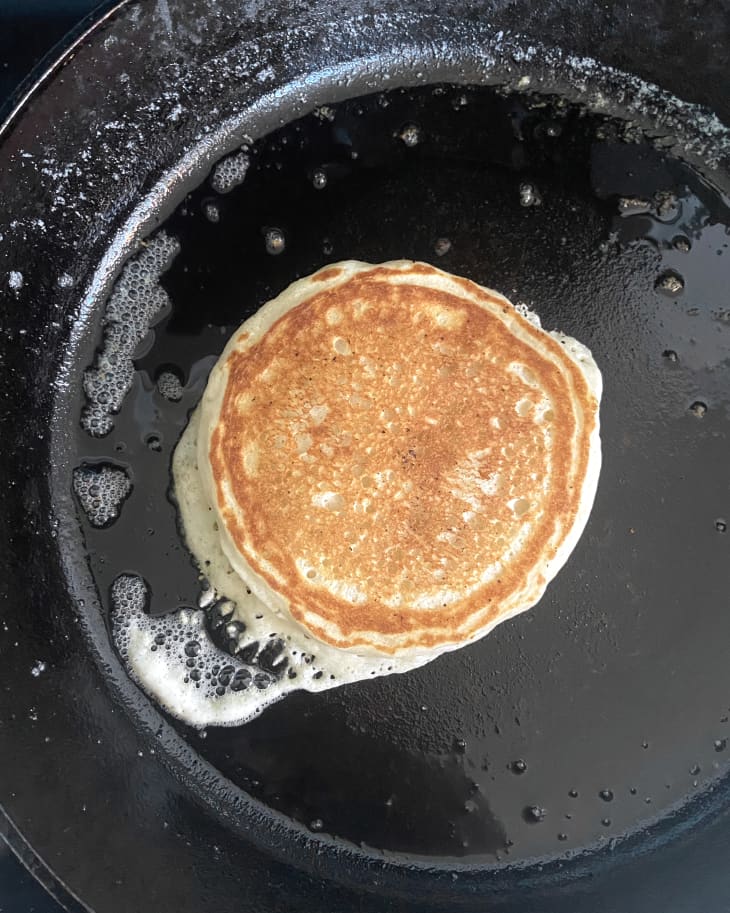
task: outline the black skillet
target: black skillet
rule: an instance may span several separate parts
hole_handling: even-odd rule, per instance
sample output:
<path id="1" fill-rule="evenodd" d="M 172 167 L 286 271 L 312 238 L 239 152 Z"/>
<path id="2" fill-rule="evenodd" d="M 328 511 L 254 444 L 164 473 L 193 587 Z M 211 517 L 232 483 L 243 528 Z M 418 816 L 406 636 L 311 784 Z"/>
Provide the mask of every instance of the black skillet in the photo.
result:
<path id="1" fill-rule="evenodd" d="M 720 910 L 729 904 L 727 782 L 730 695 L 730 554 L 728 217 L 728 133 L 703 111 L 587 58 L 628 71 L 728 120 L 726 7 L 665 3 L 635 5 L 423 4 L 167 2 L 123 4 L 88 35 L 16 110 L 0 136 L 3 450 L 5 574 L 0 628 L 2 804 L 11 841 L 62 892 L 68 909 L 131 910 Z M 503 626 L 483 642 L 407 675 L 286 700 L 246 727 L 197 732 L 167 718 L 130 682 L 109 640 L 108 587 L 119 572 L 142 572 L 152 586 L 151 612 L 165 612 L 197 599 L 195 572 L 181 543 L 168 493 L 170 452 L 200 389 L 194 367 L 219 352 L 227 333 L 273 293 L 331 259 L 373 259 L 422 258 L 496 287 L 591 346 L 604 373 L 604 464 L 596 506 L 580 545 L 537 609 Z M 136 381 L 108 436 L 93 440 L 80 429 L 81 373 L 93 361 L 104 303 L 121 264 L 163 220 L 182 250 L 162 280 L 173 306 L 138 352 Z M 135 488 L 110 528 L 93 530 L 71 493 L 72 469 L 103 460 L 127 470 Z M 250 137 L 253 165 L 242 187 L 220 199 L 205 179 L 212 163 Z M 186 386 L 181 403 L 165 405 L 154 384 L 163 368 L 176 370 Z M 287 249 L 274 258 L 262 240 L 267 225 L 282 229 Z M 420 142 L 408 147 L 401 133 L 417 124 Z M 324 166 L 329 186 L 315 189 L 311 175 Z"/>

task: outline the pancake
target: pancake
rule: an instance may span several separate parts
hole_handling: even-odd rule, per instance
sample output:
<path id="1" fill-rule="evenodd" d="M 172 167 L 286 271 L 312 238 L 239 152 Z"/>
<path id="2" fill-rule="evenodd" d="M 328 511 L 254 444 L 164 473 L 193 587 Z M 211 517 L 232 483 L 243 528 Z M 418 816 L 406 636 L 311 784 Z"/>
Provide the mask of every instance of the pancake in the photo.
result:
<path id="1" fill-rule="evenodd" d="M 420 262 L 396 261 L 376 266 L 350 261 L 331 265 L 296 283 L 260 309 L 232 337 L 211 374 L 202 402 L 184 439 L 189 456 L 193 437 L 198 460 L 176 458 L 176 489 L 188 542 L 200 563 L 207 561 L 201 528 L 212 529 L 232 571 L 265 610 L 330 654 L 362 658 L 379 672 L 411 668 L 483 636 L 498 623 L 534 605 L 577 544 L 592 506 L 600 470 L 599 405 L 602 378 L 587 348 L 568 336 L 543 331 L 532 314 L 521 313 L 499 294 Z M 188 503 L 196 472 L 198 501 Z M 226 594 L 225 571 L 215 585 Z"/>

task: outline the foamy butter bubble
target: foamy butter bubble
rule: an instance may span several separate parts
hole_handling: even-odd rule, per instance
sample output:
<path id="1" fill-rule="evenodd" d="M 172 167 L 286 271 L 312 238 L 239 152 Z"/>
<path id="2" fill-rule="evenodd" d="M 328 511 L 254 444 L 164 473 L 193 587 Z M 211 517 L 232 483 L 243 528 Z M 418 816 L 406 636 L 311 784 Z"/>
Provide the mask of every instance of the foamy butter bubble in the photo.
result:
<path id="1" fill-rule="evenodd" d="M 205 613 L 198 609 L 182 609 L 168 615 L 153 617 L 145 612 L 148 596 L 147 585 L 141 577 L 124 574 L 115 579 L 111 592 L 114 643 L 133 677 L 142 688 L 172 714 L 193 726 L 240 724 L 255 716 L 278 698 L 274 676 L 252 665 L 245 663 L 214 646 L 205 630 Z"/>
<path id="2" fill-rule="evenodd" d="M 108 433 L 113 427 L 112 415 L 118 412 L 134 377 L 134 352 L 151 327 L 170 307 L 169 296 L 159 284 L 160 277 L 165 272 L 180 249 L 179 242 L 161 230 L 125 266 L 115 284 L 105 310 L 103 321 L 103 340 L 93 365 L 85 371 L 82 383 L 88 402 L 82 413 L 81 425 L 90 436 L 100 437 Z"/>
<path id="3" fill-rule="evenodd" d="M 124 470 L 109 464 L 94 465 L 84 464 L 73 471 L 73 489 L 91 525 L 97 528 L 102 528 L 111 524 L 118 516 L 124 501 L 132 491 L 132 482 Z"/>
<path id="4" fill-rule="evenodd" d="M 334 122 L 335 117 L 335 110 L 330 106 L 326 105 L 322 105 L 314 109 L 313 113 L 315 117 L 322 121 Z"/>
<path id="5" fill-rule="evenodd" d="M 160 394 L 166 399 L 171 402 L 176 402 L 181 399 L 184 391 L 183 385 L 179 377 L 172 371 L 163 371 L 157 379 L 157 388 Z"/>
<path id="6" fill-rule="evenodd" d="M 200 410 L 195 410 L 172 460 L 175 488 L 188 545 L 208 577 L 198 603 L 206 609 L 185 609 L 155 618 L 146 615 L 147 586 L 139 576 L 121 575 L 111 588 L 114 642 L 132 677 L 168 712 L 195 727 L 239 725 L 252 719 L 276 701 L 297 690 L 316 692 L 373 677 L 407 671 L 424 664 L 429 657 L 404 659 L 365 657 L 333 648 L 313 638 L 288 617 L 278 615 L 251 593 L 225 557 L 212 513 L 207 506 L 197 467 L 197 440 Z M 206 625 L 206 614 L 210 626 L 220 629 L 230 653 L 214 645 Z"/>
<path id="7" fill-rule="evenodd" d="M 524 303 L 518 303 L 514 305 L 514 310 L 535 327 L 541 330 L 541 322 L 539 316 L 533 311 Z"/>
<path id="8" fill-rule="evenodd" d="M 239 152 L 228 156 L 215 165 L 210 179 L 211 185 L 215 191 L 221 194 L 228 193 L 244 181 L 250 165 L 250 157 L 244 152 Z"/>
<path id="9" fill-rule="evenodd" d="M 589 349 L 578 340 L 559 331 L 552 331 L 548 334 L 563 346 L 571 359 L 579 365 L 592 392 L 600 400 L 603 385 L 601 373 L 596 364 Z"/>

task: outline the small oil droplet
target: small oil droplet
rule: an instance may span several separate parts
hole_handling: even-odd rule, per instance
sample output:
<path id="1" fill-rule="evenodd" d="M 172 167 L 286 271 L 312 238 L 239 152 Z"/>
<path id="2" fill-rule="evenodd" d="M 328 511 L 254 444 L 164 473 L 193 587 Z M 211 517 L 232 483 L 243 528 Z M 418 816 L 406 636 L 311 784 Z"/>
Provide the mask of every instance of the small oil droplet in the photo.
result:
<path id="1" fill-rule="evenodd" d="M 599 791 L 599 797 L 605 802 L 609 802 L 613 800 L 614 796 L 612 790 L 608 789 L 603 789 Z"/>
<path id="2" fill-rule="evenodd" d="M 700 401 L 694 401 L 689 408 L 689 411 L 693 413 L 697 418 L 703 418 L 707 411 L 707 406 L 704 402 Z"/>
<path id="3" fill-rule="evenodd" d="M 271 255 L 279 255 L 285 250 L 286 242 L 283 232 L 277 228 L 270 228 L 265 230 L 264 237 L 266 252 Z"/>
<path id="4" fill-rule="evenodd" d="M 320 190 L 324 189 L 327 185 L 328 181 L 326 173 L 322 169 L 317 169 L 312 175 L 312 184 L 315 189 Z"/>
<path id="5" fill-rule="evenodd" d="M 670 297 L 676 297 L 682 293 L 684 289 L 684 280 L 680 274 L 671 270 L 667 270 L 658 277 L 655 284 L 655 289 L 659 292 Z"/>
<path id="6" fill-rule="evenodd" d="M 527 763 L 522 759 L 516 759 L 511 765 L 511 769 L 513 773 L 520 775 L 527 771 Z"/>
<path id="7" fill-rule="evenodd" d="M 216 202 L 206 202 L 203 206 L 203 212 L 208 221 L 215 224 L 220 221 L 220 209 Z"/>
<path id="8" fill-rule="evenodd" d="M 413 148 L 420 143 L 422 138 L 420 129 L 417 124 L 410 123 L 403 127 L 398 135 L 406 147 Z"/>
<path id="9" fill-rule="evenodd" d="M 524 207 L 533 207 L 541 205 L 542 200 L 541 196 L 537 188 L 534 184 L 527 182 L 522 182 L 519 187 L 519 197 L 520 205 Z"/>
<path id="10" fill-rule="evenodd" d="M 531 823 L 538 823 L 544 820 L 546 813 L 545 809 L 537 805 L 533 805 L 525 808 L 523 812 L 523 817 L 526 822 Z"/>
<path id="11" fill-rule="evenodd" d="M 659 191 L 654 196 L 654 206 L 657 217 L 661 220 L 666 221 L 670 221 L 676 218 L 679 213 L 680 205 L 676 194 L 671 191 Z"/>

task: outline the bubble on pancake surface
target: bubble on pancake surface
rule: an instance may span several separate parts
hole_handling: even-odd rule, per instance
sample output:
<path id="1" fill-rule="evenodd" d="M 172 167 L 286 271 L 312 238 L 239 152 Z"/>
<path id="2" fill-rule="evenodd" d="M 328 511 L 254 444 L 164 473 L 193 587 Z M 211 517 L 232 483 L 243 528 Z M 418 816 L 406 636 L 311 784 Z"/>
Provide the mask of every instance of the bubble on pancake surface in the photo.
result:
<path id="1" fill-rule="evenodd" d="M 211 185 L 215 191 L 221 194 L 228 193 L 244 181 L 250 165 L 250 157 L 244 152 L 238 152 L 228 156 L 216 164 L 211 175 Z"/>
<path id="2" fill-rule="evenodd" d="M 161 230 L 124 266 L 107 303 L 103 319 L 103 339 L 92 366 L 84 372 L 83 385 L 87 403 L 82 412 L 81 423 L 84 430 L 93 437 L 102 437 L 114 427 L 113 416 L 121 407 L 124 398 L 131 386 L 134 375 L 134 353 L 152 326 L 170 307 L 169 297 L 159 283 L 160 278 L 179 251 L 179 242 Z"/>
<path id="3" fill-rule="evenodd" d="M 132 491 L 132 484 L 126 472 L 120 468 L 109 464 L 93 465 L 84 464 L 73 471 L 73 489 L 91 525 L 97 528 L 103 528 L 112 524 L 118 516 L 124 501 Z"/>

